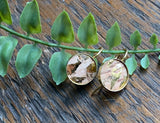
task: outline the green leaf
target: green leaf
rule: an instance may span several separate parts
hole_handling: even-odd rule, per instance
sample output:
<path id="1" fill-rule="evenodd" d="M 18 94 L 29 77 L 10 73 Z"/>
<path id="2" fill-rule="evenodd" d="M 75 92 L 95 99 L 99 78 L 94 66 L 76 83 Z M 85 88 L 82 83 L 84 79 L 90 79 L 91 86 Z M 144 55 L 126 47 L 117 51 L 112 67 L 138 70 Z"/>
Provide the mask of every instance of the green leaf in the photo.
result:
<path id="1" fill-rule="evenodd" d="M 16 60 L 16 63 L 15 63 L 18 74 L 21 77 L 19 78 L 24 78 L 26 76 L 30 73 L 37 62 L 41 56 L 42 52 L 40 48 L 39 48 L 34 44 L 35 45 L 31 44 L 26 44 L 26 45 L 22 47 L 18 53 Z"/>
<path id="2" fill-rule="evenodd" d="M 134 47 L 135 51 L 137 48 L 141 43 L 141 36 L 139 31 L 137 29 L 135 32 L 131 34 L 130 39 L 130 44 Z"/>
<path id="3" fill-rule="evenodd" d="M 3 22 L 5 22 L 7 24 L 12 24 L 12 20 L 11 15 L 8 4 L 8 1 L 6 0 L 0 0 L 0 23 Z"/>
<path id="4" fill-rule="evenodd" d="M 129 73 L 129 75 L 132 75 L 135 70 L 136 70 L 137 66 L 137 62 L 135 58 L 135 55 L 133 53 L 132 57 L 128 58 L 125 63 L 128 69 Z"/>
<path id="5" fill-rule="evenodd" d="M 60 51 L 62 52 L 57 52 L 53 54 L 50 60 L 49 64 L 49 68 L 52 74 L 53 80 L 55 81 L 56 85 L 59 85 L 61 83 L 67 78 L 66 67 L 68 61 L 71 56 L 71 54 L 64 52 L 66 51 Z"/>
<path id="6" fill-rule="evenodd" d="M 142 68 L 147 69 L 149 67 L 150 63 L 148 56 L 148 54 L 144 54 L 146 55 L 141 59 L 141 64 Z"/>
<path id="7" fill-rule="evenodd" d="M 151 37 L 150 38 L 150 42 L 154 47 L 155 50 L 158 42 L 158 36 L 157 35 L 153 33 Z"/>
<path id="8" fill-rule="evenodd" d="M 111 55 L 113 56 L 108 57 L 103 60 L 103 64 L 104 63 L 109 60 L 115 58 L 115 55 Z"/>
<path id="9" fill-rule="evenodd" d="M 121 33 L 120 28 L 117 22 L 116 21 L 108 31 L 106 37 L 106 43 L 109 47 L 110 50 L 115 47 L 121 44 Z"/>
<path id="10" fill-rule="evenodd" d="M 18 42 L 17 39 L 14 38 L 9 36 L 8 37 L 2 36 L 0 38 L 0 74 L 1 76 L 5 76 L 7 72 L 8 65 L 11 58 L 14 50 Z"/>
<path id="11" fill-rule="evenodd" d="M 38 33 L 42 32 L 41 31 L 41 28 L 40 15 L 38 4 L 36 0 L 32 0 L 31 2 L 27 2 L 26 6 L 25 7 L 22 12 L 21 16 L 20 17 L 20 22 L 21 28 L 29 34 Z"/>
<path id="12" fill-rule="evenodd" d="M 84 18 L 84 19 L 80 25 L 78 31 L 78 37 L 81 43 L 85 44 L 86 47 L 88 47 L 88 45 L 94 45 L 98 43 L 98 38 L 96 25 L 94 17 L 90 12 L 87 17 Z"/>
<path id="13" fill-rule="evenodd" d="M 160 54 L 158 58 L 160 61 Z"/>
<path id="14" fill-rule="evenodd" d="M 51 29 L 51 34 L 52 38 L 61 43 L 61 42 L 68 43 L 72 43 L 74 40 L 74 32 L 72 24 L 69 16 L 67 12 L 64 10 L 63 12 L 59 14 L 59 15 L 54 22 Z"/>

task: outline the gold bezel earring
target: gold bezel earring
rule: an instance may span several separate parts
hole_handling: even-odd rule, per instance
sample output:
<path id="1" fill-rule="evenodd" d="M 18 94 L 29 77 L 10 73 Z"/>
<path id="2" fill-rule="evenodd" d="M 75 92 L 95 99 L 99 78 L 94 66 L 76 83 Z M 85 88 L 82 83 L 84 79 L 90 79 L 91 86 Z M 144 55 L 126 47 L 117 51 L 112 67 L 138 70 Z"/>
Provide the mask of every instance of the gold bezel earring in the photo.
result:
<path id="1" fill-rule="evenodd" d="M 98 53 L 94 56 L 93 57 L 88 54 L 84 53 L 79 53 L 72 56 L 68 61 L 66 68 L 66 72 L 68 77 L 71 82 L 77 85 L 85 85 L 92 81 L 96 76 L 97 74 L 98 69 L 95 59 L 103 50 L 103 48 L 101 48 Z"/>
<path id="2" fill-rule="evenodd" d="M 104 62 L 100 67 L 99 70 L 98 74 L 98 78 L 101 83 L 101 86 L 96 89 L 92 94 L 92 95 L 97 91 L 103 87 L 108 90 L 112 92 L 116 92 L 120 91 L 125 88 L 125 87 L 127 84 L 129 79 L 129 75 L 128 70 L 124 62 L 124 61 L 126 58 L 128 54 L 128 50 L 126 50 L 124 57 L 122 59 L 118 59 L 118 57 L 114 58 Z"/>

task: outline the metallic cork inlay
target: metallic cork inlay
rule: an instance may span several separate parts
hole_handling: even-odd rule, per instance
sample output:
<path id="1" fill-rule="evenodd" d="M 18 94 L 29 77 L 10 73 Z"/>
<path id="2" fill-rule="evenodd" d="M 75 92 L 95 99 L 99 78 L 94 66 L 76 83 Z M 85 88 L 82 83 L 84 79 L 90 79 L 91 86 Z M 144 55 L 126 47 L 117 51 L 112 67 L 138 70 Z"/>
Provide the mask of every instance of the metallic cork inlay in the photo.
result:
<path id="1" fill-rule="evenodd" d="M 92 81 L 95 78 L 97 71 L 96 63 L 92 57 L 86 54 L 85 54 L 80 53 L 75 55 L 70 58 L 67 64 L 67 68 L 66 69 L 68 78 L 75 84 L 80 85 L 85 85 Z"/>
<path id="2" fill-rule="evenodd" d="M 106 61 L 101 67 L 99 71 L 99 78 L 105 88 L 111 91 L 116 92 L 122 90 L 127 84 L 129 77 L 128 71 L 126 65 L 122 62 L 116 59 L 111 59 L 113 60 Z"/>

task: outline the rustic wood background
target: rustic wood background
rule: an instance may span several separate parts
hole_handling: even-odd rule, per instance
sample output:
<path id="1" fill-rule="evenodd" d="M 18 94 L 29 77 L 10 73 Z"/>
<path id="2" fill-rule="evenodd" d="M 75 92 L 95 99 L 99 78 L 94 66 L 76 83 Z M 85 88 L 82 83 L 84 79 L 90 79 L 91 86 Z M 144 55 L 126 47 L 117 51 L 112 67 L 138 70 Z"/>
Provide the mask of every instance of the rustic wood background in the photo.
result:
<path id="1" fill-rule="evenodd" d="M 69 123 L 84 122 L 115 123 L 113 122 L 124 123 L 144 123 L 156 123 L 160 122 L 160 67 L 158 57 L 159 53 L 149 54 L 151 64 L 147 71 L 143 70 L 139 65 L 132 78 L 131 76 L 127 86 L 124 90 L 118 93 L 113 93 L 107 92 L 104 88 L 99 94 L 91 95 L 94 89 L 100 85 L 97 79 L 85 86 L 77 86 L 73 84 L 68 80 L 59 86 L 56 86 L 53 80 L 48 66 L 51 55 L 55 52 L 60 50 L 56 48 L 52 48 L 40 45 L 43 51 L 43 55 L 29 76 L 22 79 L 19 78 L 15 68 L 15 61 L 18 50 L 25 44 L 32 42 L 16 37 L 19 41 L 9 66 L 8 73 L 4 78 L 0 76 L 0 122 L 19 122 L 38 122 L 47 123 L 56 122 L 60 123 L 64 122 Z M 50 34 L 50 30 L 53 23 L 58 14 L 64 9 L 68 12 L 74 27 L 75 35 L 77 34 L 78 27 L 85 16 L 90 12 L 94 15 L 96 22 L 98 31 L 99 41 L 98 45 L 90 48 L 97 48 L 101 46 L 106 49 L 105 40 L 106 32 L 116 20 L 120 26 L 123 40 L 122 45 L 114 49 L 132 49 L 129 43 L 129 37 L 131 33 L 138 29 L 142 36 L 142 44 L 138 49 L 145 49 L 152 48 L 149 42 L 149 39 L 153 32 L 160 36 L 160 0 L 37 0 L 40 9 L 42 28 L 42 33 L 37 35 L 33 35 L 33 37 L 52 42 Z M 12 29 L 18 32 L 25 34 L 20 27 L 19 20 L 20 15 L 25 5 L 28 0 L 8 0 L 11 10 L 13 22 L 13 25 L 9 26 Z M 109 56 L 109 54 L 102 54 L 98 57 L 99 65 L 105 57 Z M 74 46 L 82 47 L 76 36 L 76 41 L 70 45 Z M 136 54 L 136 58 L 138 62 L 145 54 Z M 0 35 L 7 35 L 9 34 L 0 29 Z M 67 51 L 75 55 L 76 51 Z"/>

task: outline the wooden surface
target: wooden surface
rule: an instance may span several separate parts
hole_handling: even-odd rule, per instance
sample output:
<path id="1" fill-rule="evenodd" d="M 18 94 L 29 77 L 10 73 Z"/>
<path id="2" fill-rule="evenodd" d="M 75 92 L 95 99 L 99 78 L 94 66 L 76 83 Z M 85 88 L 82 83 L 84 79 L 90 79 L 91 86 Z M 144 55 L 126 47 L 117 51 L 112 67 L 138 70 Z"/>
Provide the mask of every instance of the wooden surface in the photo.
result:
<path id="1" fill-rule="evenodd" d="M 36 122 L 49 123 L 54 122 L 63 123 L 89 122 L 110 123 L 144 123 L 156 123 L 160 122 L 160 67 L 158 57 L 159 53 L 149 54 L 151 64 L 147 71 L 142 70 L 139 66 L 132 77 L 130 77 L 127 87 L 122 91 L 118 93 L 112 93 L 108 92 L 104 89 L 98 94 L 91 96 L 91 93 L 100 85 L 97 78 L 92 82 L 85 86 L 78 86 L 73 84 L 68 80 L 59 86 L 54 83 L 48 66 L 50 57 L 55 52 L 60 50 L 56 48 L 52 48 L 40 45 L 43 51 L 43 55 L 29 76 L 22 79 L 19 78 L 15 68 L 15 61 L 18 50 L 25 44 L 32 42 L 16 37 L 19 41 L 9 66 L 8 73 L 4 78 L 0 76 L 0 122 L 18 122 L 18 123 L 22 122 L 31 123 Z M 50 35 L 50 30 L 53 23 L 58 14 L 64 9 L 68 12 L 72 21 L 74 27 L 75 35 L 77 34 L 77 30 L 84 17 L 90 12 L 94 15 L 96 22 L 98 31 L 99 41 L 98 45 L 90 48 L 97 48 L 101 46 L 106 49 L 105 40 L 106 32 L 116 20 L 119 23 L 122 35 L 122 45 L 114 49 L 132 49 L 129 43 L 129 37 L 131 33 L 138 29 L 142 36 L 142 44 L 138 49 L 147 49 L 152 47 L 149 43 L 149 38 L 153 32 L 160 36 L 160 0 L 37 0 L 40 8 L 42 27 L 42 34 L 33 35 L 33 37 L 52 42 Z M 24 34 L 19 25 L 19 18 L 25 4 L 29 0 L 8 0 L 11 10 L 13 21 L 13 25 L 9 26 L 11 29 Z M 102 54 L 98 57 L 99 65 L 105 57 L 110 56 L 107 54 Z M 136 57 L 138 63 L 145 54 L 137 54 Z M 83 46 L 78 42 L 77 35 L 76 40 L 71 46 Z M 8 35 L 5 31 L 0 30 L 0 35 Z M 78 53 L 74 51 L 67 51 L 73 54 Z"/>

